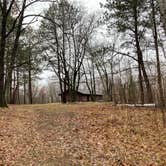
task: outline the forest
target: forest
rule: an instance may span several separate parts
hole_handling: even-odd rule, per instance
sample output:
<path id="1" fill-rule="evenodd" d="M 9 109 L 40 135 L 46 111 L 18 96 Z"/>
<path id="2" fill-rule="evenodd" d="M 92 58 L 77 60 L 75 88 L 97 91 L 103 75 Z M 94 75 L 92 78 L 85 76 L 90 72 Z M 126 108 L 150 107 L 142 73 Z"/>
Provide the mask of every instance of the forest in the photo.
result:
<path id="1" fill-rule="evenodd" d="M 44 103 L 61 101 L 67 103 L 66 95 L 69 90 L 70 102 L 76 102 L 76 92 L 80 90 L 87 91 L 90 95 L 92 101 L 95 101 L 95 95 L 99 93 L 103 94 L 103 101 L 112 101 L 116 103 L 142 103 L 154 103 L 159 106 L 165 106 L 165 98 L 164 94 L 166 90 L 165 69 L 166 52 L 165 49 L 165 21 L 164 23 L 163 5 L 154 0 L 144 0 L 140 2 L 135 0 L 123 1 L 119 2 L 113 1 L 107 1 L 100 5 L 102 9 L 102 13 L 87 13 L 85 8 L 80 4 L 64 0 L 58 1 L 46 1 L 38 2 L 37 0 L 33 1 L 11 1 L 4 1 L 0 2 L 1 11 L 0 16 L 0 28 L 1 32 L 0 49 L 0 103 L 1 107 L 5 107 L 9 104 Z M 50 5 L 40 13 L 28 12 L 28 9 L 36 3 L 47 3 Z M 47 85 L 40 86 L 37 81 L 43 79 L 39 77 L 43 71 L 52 73 L 49 80 L 47 80 Z M 34 27 L 36 21 L 40 22 Z M 62 94 L 60 100 L 58 94 Z"/>
<path id="2" fill-rule="evenodd" d="M 162 0 L 103 0 L 98 4 L 99 9 L 92 8 L 88 10 L 82 0 L 0 0 L 0 118 L 1 129 L 0 134 L 3 138 L 0 142 L 0 165 L 15 165 L 19 164 L 38 165 L 59 165 L 65 166 L 74 164 L 79 165 L 102 165 L 102 161 L 107 165 L 166 165 L 166 149 L 165 138 L 166 118 L 166 39 L 166 2 Z M 12 144 L 16 147 L 19 143 L 21 139 L 22 154 L 20 149 L 12 149 Z M 27 145 L 25 134 L 31 135 L 28 139 L 32 146 Z M 48 146 L 60 150 L 50 152 Z M 114 153 L 108 147 L 109 142 L 114 148 Z M 141 159 L 141 148 L 145 158 Z M 24 147 L 30 148 L 24 153 Z M 42 153 L 41 149 L 46 151 L 46 155 Z M 79 147 L 78 139 L 82 140 Z M 94 146 L 98 148 L 95 154 Z M 125 147 L 128 152 L 125 157 Z M 16 140 L 13 144 L 11 137 Z M 89 158 L 88 151 L 93 157 Z M 150 135 L 147 139 L 146 131 Z M 51 145 L 48 138 L 52 138 Z M 81 156 L 77 155 L 80 149 Z M 118 147 L 112 142 L 116 141 Z M 129 152 L 134 153 L 134 158 Z M 97 142 L 97 136 L 101 142 Z M 83 147 L 84 141 L 87 147 Z M 3 149 L 9 149 L 9 153 Z M 14 159 L 13 155 L 19 157 Z M 65 142 L 67 139 L 72 142 Z M 76 134 L 71 136 L 71 132 Z M 57 141 L 53 144 L 53 139 Z M 72 148 L 73 153 L 69 152 Z"/>

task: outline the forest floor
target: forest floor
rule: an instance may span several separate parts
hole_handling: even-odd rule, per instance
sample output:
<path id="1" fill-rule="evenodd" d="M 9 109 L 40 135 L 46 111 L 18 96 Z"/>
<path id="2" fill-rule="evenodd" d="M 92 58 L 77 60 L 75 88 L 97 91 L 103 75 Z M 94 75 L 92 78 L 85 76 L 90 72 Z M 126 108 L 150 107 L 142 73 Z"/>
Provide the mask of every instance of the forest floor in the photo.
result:
<path id="1" fill-rule="evenodd" d="M 127 166 L 129 165 L 134 166 L 138 165 L 143 166 L 166 166 L 166 129 L 163 130 L 161 112 L 153 110 L 121 108 L 119 107 L 114 107 L 107 103 L 80 103 L 64 105 L 60 104 L 36 105 L 31 105 L 11 106 L 7 109 L 0 111 L 0 165 L 12 165 L 17 166 L 21 165 L 30 166 L 30 165 L 37 166 L 102 166 Z"/>

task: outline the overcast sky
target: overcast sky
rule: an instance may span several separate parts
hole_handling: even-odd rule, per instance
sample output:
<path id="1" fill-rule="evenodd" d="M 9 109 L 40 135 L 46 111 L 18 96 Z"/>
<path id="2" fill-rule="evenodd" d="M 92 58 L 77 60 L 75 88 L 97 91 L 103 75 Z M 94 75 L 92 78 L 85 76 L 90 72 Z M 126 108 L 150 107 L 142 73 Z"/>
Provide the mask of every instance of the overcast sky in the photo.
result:
<path id="1" fill-rule="evenodd" d="M 100 9 L 100 2 L 104 3 L 106 1 L 104 0 L 72 0 L 75 1 L 80 1 L 84 6 L 85 4 L 85 6 L 89 12 L 92 12 Z"/>
<path id="2" fill-rule="evenodd" d="M 84 6 L 85 10 L 87 10 L 88 13 L 99 12 L 101 10 L 100 6 L 100 2 L 103 3 L 107 0 L 68 0 L 71 1 L 74 3 L 80 4 L 80 6 Z M 50 3 L 46 2 L 48 3 L 44 2 L 37 2 L 39 3 L 35 3 L 33 6 L 29 7 L 27 11 L 26 10 L 26 14 L 41 14 L 45 8 L 46 9 L 47 9 Z M 36 29 L 39 25 L 39 22 L 35 22 L 33 25 Z M 26 22 L 30 22 L 32 18 L 28 17 L 25 21 Z M 40 18 L 39 19 L 40 21 Z"/>
<path id="3" fill-rule="evenodd" d="M 97 12 L 101 10 L 100 6 L 100 2 L 104 3 L 107 0 L 70 0 L 75 3 L 79 3 L 84 6 L 84 7 L 87 11 L 89 13 Z M 35 14 L 33 13 L 37 14 L 42 13 L 43 10 L 47 8 L 48 8 L 49 4 L 47 3 L 39 2 L 41 3 L 36 3 L 33 7 L 29 8 L 30 9 L 26 12 L 29 14 L 32 13 L 30 14 Z M 46 71 L 45 73 L 44 71 L 42 75 L 41 73 L 41 77 L 42 79 L 43 80 L 39 81 L 41 85 L 42 84 L 46 85 L 48 82 L 48 80 L 51 74 L 50 72 Z M 35 27 L 37 28 L 39 24 L 39 22 L 37 23 L 35 23 L 34 26 Z"/>
<path id="4" fill-rule="evenodd" d="M 83 5 L 88 11 L 89 12 L 93 12 L 99 10 L 100 10 L 100 2 L 104 3 L 106 0 L 69 0 L 75 3 L 79 3 Z M 28 12 L 39 13 L 43 11 L 43 9 L 47 8 L 49 5 L 48 1 L 47 3 L 45 2 L 39 2 L 35 4 L 34 3 L 33 7 L 31 6 L 28 11 Z"/>

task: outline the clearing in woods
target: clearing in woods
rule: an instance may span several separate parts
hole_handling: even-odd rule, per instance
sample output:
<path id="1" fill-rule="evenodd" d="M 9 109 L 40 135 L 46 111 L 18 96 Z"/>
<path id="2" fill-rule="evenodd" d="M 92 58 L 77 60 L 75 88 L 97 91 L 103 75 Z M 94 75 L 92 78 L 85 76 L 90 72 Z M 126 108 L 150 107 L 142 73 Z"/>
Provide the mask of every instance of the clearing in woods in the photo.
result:
<path id="1" fill-rule="evenodd" d="M 158 111 L 141 109 L 123 109 L 114 107 L 107 103 L 81 103 L 79 104 L 72 104 L 64 105 L 60 104 L 38 105 L 32 105 L 12 106 L 8 109 L 0 111 L 0 165 L 27 165 L 72 166 L 77 166 L 81 165 L 86 166 L 91 166 L 130 165 L 162 165 L 166 165 L 166 129 L 163 129 L 161 121 L 162 120 L 161 113 Z"/>

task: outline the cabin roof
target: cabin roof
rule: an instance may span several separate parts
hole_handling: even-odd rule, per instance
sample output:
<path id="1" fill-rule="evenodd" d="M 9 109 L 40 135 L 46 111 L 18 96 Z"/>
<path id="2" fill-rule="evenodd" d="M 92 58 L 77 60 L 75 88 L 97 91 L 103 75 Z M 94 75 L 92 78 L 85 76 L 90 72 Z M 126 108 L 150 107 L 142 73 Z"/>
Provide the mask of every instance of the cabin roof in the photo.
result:
<path id="1" fill-rule="evenodd" d="M 81 95 L 84 96 L 90 96 L 91 94 L 86 92 L 78 91 L 76 91 L 76 93 Z M 94 94 L 94 96 L 104 96 L 101 94 Z M 67 93 L 69 93 L 69 90 L 67 90 Z M 58 94 L 61 95 L 61 94 L 62 93 Z"/>

